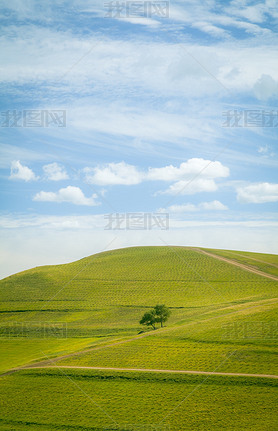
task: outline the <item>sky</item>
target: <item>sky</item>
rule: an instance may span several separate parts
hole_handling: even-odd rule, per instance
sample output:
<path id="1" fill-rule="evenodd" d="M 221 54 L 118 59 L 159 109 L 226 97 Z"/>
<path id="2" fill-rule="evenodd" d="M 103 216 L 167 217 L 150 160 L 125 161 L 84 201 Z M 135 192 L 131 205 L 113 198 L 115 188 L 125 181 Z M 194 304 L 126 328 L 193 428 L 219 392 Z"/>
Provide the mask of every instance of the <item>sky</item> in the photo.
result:
<path id="1" fill-rule="evenodd" d="M 108 250 L 131 246 L 176 245 L 278 253 L 277 222 L 278 182 L 277 176 L 278 86 L 277 24 L 278 9 L 276 0 L 254 1 L 241 0 L 121 1 L 58 0 L 45 2 L 30 0 L 2 0 L 0 15 L 2 34 L 0 39 L 1 65 L 0 72 L 1 112 L 0 162 L 1 198 L 0 228 L 1 232 L 1 277 L 40 265 L 65 263 Z"/>

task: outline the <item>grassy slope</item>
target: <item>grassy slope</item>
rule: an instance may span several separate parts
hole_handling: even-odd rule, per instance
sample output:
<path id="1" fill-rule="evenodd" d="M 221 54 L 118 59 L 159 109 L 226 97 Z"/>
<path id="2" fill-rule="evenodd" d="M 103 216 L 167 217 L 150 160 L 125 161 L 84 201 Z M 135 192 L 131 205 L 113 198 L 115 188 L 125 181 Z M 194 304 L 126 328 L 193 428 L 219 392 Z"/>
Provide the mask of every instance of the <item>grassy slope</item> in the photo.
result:
<path id="1" fill-rule="evenodd" d="M 154 430 L 164 430 L 165 428 L 146 428 L 143 424 L 155 425 L 161 423 L 170 426 L 171 431 L 204 430 L 222 431 L 277 430 L 276 404 L 277 400 L 277 382 L 269 379 L 224 377 L 182 376 L 166 374 L 101 372 L 82 370 L 68 370 L 66 375 L 56 370 L 29 370 L 3 378 L 0 392 L 9 399 L 1 416 L 0 429 L 21 431 L 32 430 L 67 430 L 71 431 L 82 430 Z M 137 424 L 137 427 L 124 427 L 128 424 Z"/>
<path id="2" fill-rule="evenodd" d="M 165 303 L 171 307 L 172 314 L 167 327 L 139 340 L 73 357 L 61 362 L 65 364 L 181 369 L 277 374 L 277 330 L 273 332 L 272 322 L 277 322 L 276 296 L 278 283 L 192 250 L 180 247 L 140 247 L 113 251 L 89 257 L 70 264 L 35 268 L 0 281 L 1 309 L 1 329 L 3 334 L 12 333 L 9 339 L 4 339 L 3 370 L 47 355 L 51 356 L 82 349 L 93 343 L 100 343 L 117 338 L 135 336 L 140 329 L 138 321 L 145 310 L 157 303 Z M 83 393 L 67 377 L 49 376 L 56 370 L 46 371 L 32 370 L 3 378 L 4 388 L 8 401 L 4 408 L 0 430 L 75 429 L 100 429 L 107 421 L 88 405 Z M 261 380 L 252 380 L 252 388 L 244 380 L 225 378 L 226 387 L 214 377 L 213 384 L 198 388 L 195 395 L 171 420 L 171 429 L 257 429 L 276 430 L 273 415 L 274 392 L 272 387 L 261 385 Z M 109 405 L 121 423 L 138 421 L 134 405 L 148 410 L 144 420 L 155 422 L 164 410 L 176 405 L 181 396 L 198 386 L 200 377 L 176 376 L 182 380 L 182 384 L 172 380 L 165 388 L 164 380 L 146 381 L 142 374 L 131 380 L 115 379 L 79 379 L 80 370 L 67 370 L 71 380 L 77 378 L 81 389 L 92 395 L 94 390 L 98 401 Z M 67 324 L 68 339 L 44 339 L 41 327 L 45 323 L 61 322 Z M 18 337 L 22 322 L 29 337 Z M 85 415 L 79 416 L 80 405 L 85 403 Z M 55 394 L 56 408 L 50 398 L 51 393 Z M 26 406 L 23 401 L 27 392 L 30 397 Z M 64 412 L 59 410 L 59 404 L 67 406 Z M 24 408 L 19 410 L 15 407 L 24 403 Z M 271 256 L 271 264 L 278 264 Z M 232 411 L 236 411 L 238 419 L 234 417 Z M 96 375 L 90 371 L 88 375 Z"/>
<path id="3" fill-rule="evenodd" d="M 150 336 L 135 340 L 130 343 L 122 344 L 78 355 L 59 361 L 57 365 L 64 365 L 120 367 L 128 368 L 130 367 L 143 368 L 185 370 L 218 371 L 252 373 L 278 374 L 277 335 L 277 322 L 278 318 L 277 305 L 271 302 L 259 302 L 256 306 L 249 307 L 243 305 L 226 308 L 221 311 L 207 312 L 195 319 L 189 318 L 187 322 L 154 331 Z"/>
<path id="4" fill-rule="evenodd" d="M 237 319 L 239 315 L 231 307 L 248 308 L 249 321 L 254 318 L 258 321 L 262 312 L 269 312 L 263 317 L 267 321 L 275 321 L 273 306 L 263 302 L 255 308 L 253 302 L 267 300 L 277 296 L 277 282 L 264 278 L 192 250 L 180 247 L 137 247 L 107 252 L 92 256 L 70 264 L 35 268 L 4 279 L 0 282 L 1 308 L 1 331 L 12 334 L 7 346 L 12 346 L 12 338 L 18 344 L 20 335 L 21 325 L 29 331 L 28 348 L 30 360 L 41 356 L 35 343 L 34 356 L 31 358 L 33 330 L 37 329 L 34 341 L 39 337 L 44 337 L 40 326 L 61 322 L 67 325 L 67 333 L 70 343 L 64 342 L 63 352 L 75 350 L 71 347 L 75 344 L 78 351 L 77 337 L 83 337 L 85 347 L 87 338 L 94 338 L 119 337 L 136 334 L 140 328 L 138 322 L 144 310 L 158 303 L 165 303 L 172 308 L 171 326 L 222 315 L 224 319 L 214 319 L 218 327 L 215 341 L 223 342 L 223 335 L 219 331 L 220 326 L 230 320 L 224 317 L 234 311 L 232 319 Z M 185 340 L 188 331 L 186 325 L 179 336 L 173 338 Z M 53 355 L 60 350 L 53 345 Z M 20 361 L 20 349 L 18 349 L 17 365 Z M 240 311 L 244 316 L 248 311 Z M 25 361 L 26 354 L 21 361 Z"/>
<path id="5" fill-rule="evenodd" d="M 35 361 L 35 362 L 72 352 L 86 348 L 99 341 L 97 338 L 76 339 L 76 338 L 59 339 L 55 338 L 34 338 L 32 339 L 24 337 L 12 337 L 10 338 L 1 338 L 0 351 L 1 362 L 0 363 L 0 372 L 3 372 L 12 368 Z"/>

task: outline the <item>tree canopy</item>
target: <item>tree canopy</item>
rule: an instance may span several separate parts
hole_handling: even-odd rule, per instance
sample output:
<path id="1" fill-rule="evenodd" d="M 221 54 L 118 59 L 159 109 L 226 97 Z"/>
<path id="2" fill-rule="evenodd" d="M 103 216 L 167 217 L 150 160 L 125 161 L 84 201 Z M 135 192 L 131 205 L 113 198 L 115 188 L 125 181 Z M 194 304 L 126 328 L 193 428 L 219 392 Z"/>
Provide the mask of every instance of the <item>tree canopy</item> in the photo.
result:
<path id="1" fill-rule="evenodd" d="M 158 322 L 162 325 L 160 326 L 163 327 L 163 323 L 167 321 L 171 313 L 171 312 L 168 307 L 167 308 L 164 304 L 162 305 L 156 305 L 154 308 L 155 313 L 156 317 L 156 322 Z"/>
<path id="2" fill-rule="evenodd" d="M 147 326 L 152 326 L 154 330 L 155 329 L 156 317 L 154 310 L 152 310 L 145 313 L 140 321 L 140 324 L 145 324 Z"/>
<path id="3" fill-rule="evenodd" d="M 163 327 L 163 323 L 167 321 L 171 313 L 171 312 L 167 306 L 163 304 L 164 305 L 156 305 L 152 310 L 145 312 L 141 320 L 140 319 L 140 324 L 148 326 L 153 326 L 151 327 L 156 330 L 155 323 L 160 323 L 161 327 Z"/>

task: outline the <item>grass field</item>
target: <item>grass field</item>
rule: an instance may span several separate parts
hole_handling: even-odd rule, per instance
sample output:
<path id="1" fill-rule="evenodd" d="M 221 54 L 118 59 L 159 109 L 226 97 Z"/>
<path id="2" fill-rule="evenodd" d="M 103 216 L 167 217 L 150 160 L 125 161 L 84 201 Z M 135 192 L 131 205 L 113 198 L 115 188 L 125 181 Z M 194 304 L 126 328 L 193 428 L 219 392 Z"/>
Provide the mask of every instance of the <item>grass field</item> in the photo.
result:
<path id="1" fill-rule="evenodd" d="M 23 365 L 50 358 L 57 365 L 185 370 L 278 375 L 277 343 L 278 339 L 277 292 L 278 282 L 186 247 L 135 247 L 102 253 L 65 265 L 39 267 L 12 276 L 0 281 L 0 330 L 2 337 L 1 372 Z M 154 424 L 158 424 L 166 413 L 177 407 L 182 399 L 189 397 L 161 425 L 169 425 L 171 430 L 278 430 L 278 422 L 274 407 L 277 380 L 249 377 L 190 376 L 139 372 L 115 372 L 74 369 L 31 369 L 0 377 L 4 402 L 0 419 L 0 430 L 92 430 L 111 429 L 154 430 Z M 208 251 L 275 276 L 278 266 L 278 256 L 208 249 Z M 172 311 L 167 327 L 137 335 L 142 329 L 138 323 L 143 313 L 158 303 L 165 303 Z M 55 361 L 60 356 L 69 354 L 69 357 Z M 101 405 L 102 410 L 93 403 L 92 399 Z"/>
<path id="2" fill-rule="evenodd" d="M 201 317 L 188 319 L 187 323 L 181 323 L 152 332 L 148 337 L 141 338 L 128 343 L 124 343 L 106 348 L 95 350 L 59 361 L 59 365 L 130 367 L 143 368 L 157 368 L 162 369 L 214 371 L 217 367 L 218 371 L 252 373 L 278 374 L 277 335 L 277 324 L 278 316 L 276 303 L 270 302 L 257 303 L 257 307 L 235 306 L 221 311 L 207 312 Z"/>
<path id="3" fill-rule="evenodd" d="M 253 378 L 249 379 L 229 377 L 175 376 L 169 374 L 125 372 L 121 373 L 102 371 L 72 370 L 62 371 L 52 370 L 24 370 L 15 375 L 4 377 L 1 387 L 2 395 L 9 400 L 4 406 L 0 429 L 19 430 L 99 430 L 131 430 L 170 429 L 175 431 L 186 430 L 268 430 L 277 431 L 276 405 L 277 401 L 277 381 Z M 145 425 L 154 425 L 152 428 Z"/>
<path id="4" fill-rule="evenodd" d="M 41 338 L 31 339 L 24 337 L 18 337 L 14 338 L 1 338 L 0 353 L 1 360 L 0 365 L 0 372 L 29 363 L 45 359 L 46 356 L 50 358 L 73 352 L 77 350 L 81 350 L 99 342 L 98 338 L 93 339 L 93 338 L 78 339 L 70 338 L 61 339 L 55 338 Z"/>

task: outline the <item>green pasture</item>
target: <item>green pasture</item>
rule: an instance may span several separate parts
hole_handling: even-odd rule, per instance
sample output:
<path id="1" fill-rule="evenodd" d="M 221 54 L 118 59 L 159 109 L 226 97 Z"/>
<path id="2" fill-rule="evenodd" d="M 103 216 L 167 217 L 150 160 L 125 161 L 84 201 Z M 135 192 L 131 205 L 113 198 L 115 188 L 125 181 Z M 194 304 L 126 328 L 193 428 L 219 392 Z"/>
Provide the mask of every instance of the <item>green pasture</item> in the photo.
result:
<path id="1" fill-rule="evenodd" d="M 187 323 L 183 322 L 154 331 L 150 331 L 146 337 L 136 339 L 132 341 L 96 350 L 92 349 L 88 352 L 59 361 L 57 365 L 97 366 L 111 367 L 183 370 L 217 371 L 241 373 L 249 373 L 278 374 L 278 356 L 277 352 L 278 342 L 278 317 L 277 304 L 270 301 L 249 305 L 234 306 L 231 308 L 203 313 L 202 316 L 188 318 Z"/>
<path id="2" fill-rule="evenodd" d="M 112 372 L 80 370 L 37 369 L 21 371 L 17 374 L 3 378 L 0 390 L 5 400 L 2 408 L 0 429 L 21 431 L 30 430 L 127 430 L 168 430 L 175 431 L 208 430 L 223 431 L 248 430 L 273 431 L 277 430 L 277 381 L 263 378 L 173 375 L 165 373 Z"/>

